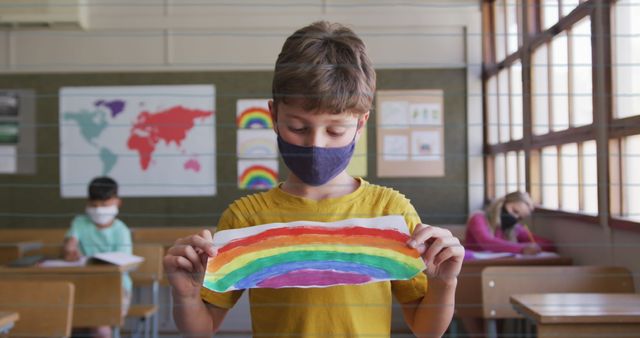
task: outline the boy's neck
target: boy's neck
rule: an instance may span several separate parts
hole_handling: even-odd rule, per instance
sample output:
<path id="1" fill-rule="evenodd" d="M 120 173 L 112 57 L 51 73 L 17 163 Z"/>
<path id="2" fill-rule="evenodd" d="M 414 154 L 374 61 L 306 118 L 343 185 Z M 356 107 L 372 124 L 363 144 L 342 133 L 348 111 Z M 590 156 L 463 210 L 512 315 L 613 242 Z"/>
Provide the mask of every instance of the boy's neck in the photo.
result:
<path id="1" fill-rule="evenodd" d="M 343 172 L 328 182 L 320 186 L 313 186 L 306 184 L 294 175 L 290 173 L 287 179 L 283 184 L 281 188 L 287 193 L 309 199 L 316 200 L 320 200 L 330 198 L 337 198 L 354 192 L 360 185 L 359 181 L 355 179 L 343 171 Z"/>

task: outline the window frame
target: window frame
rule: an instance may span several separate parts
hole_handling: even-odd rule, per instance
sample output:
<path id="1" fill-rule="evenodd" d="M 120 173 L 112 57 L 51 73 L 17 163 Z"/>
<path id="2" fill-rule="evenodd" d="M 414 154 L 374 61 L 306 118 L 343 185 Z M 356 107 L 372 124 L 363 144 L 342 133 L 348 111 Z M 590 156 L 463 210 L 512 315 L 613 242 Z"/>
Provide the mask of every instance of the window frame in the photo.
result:
<path id="1" fill-rule="evenodd" d="M 605 93 L 613 93 L 613 72 L 610 67 L 600 67 L 596 65 L 612 65 L 614 43 L 612 39 L 615 0 L 582 0 L 571 12 L 563 16 L 563 0 L 558 1 L 559 21 L 545 30 L 542 29 L 542 13 L 540 6 L 543 0 L 523 0 L 522 10 L 522 43 L 516 51 L 508 55 L 502 60 L 496 60 L 494 0 L 484 0 L 482 8 L 483 14 L 483 27 L 490 30 L 483 34 L 483 91 L 483 101 L 485 125 L 484 146 L 486 181 L 485 198 L 495 197 L 495 165 L 492 161 L 500 154 L 506 157 L 509 152 L 525 152 L 526 186 L 536 201 L 540 201 L 541 191 L 538 187 L 542 173 L 531 168 L 540 168 L 542 147 L 556 146 L 559 152 L 562 145 L 574 143 L 578 144 L 579 191 L 582 192 L 583 142 L 595 141 L 598 154 L 597 183 L 598 215 L 561 210 L 537 208 L 543 214 L 578 220 L 587 223 L 640 232 L 640 223 L 620 217 L 624 195 L 619 185 L 621 175 L 615 171 L 622 168 L 621 155 L 613 159 L 608 155 L 614 150 L 611 144 L 620 143 L 623 137 L 640 134 L 640 116 L 614 118 L 614 99 Z M 547 133 L 539 135 L 533 133 L 533 111 L 531 62 L 534 53 L 541 45 L 546 44 L 549 57 L 551 40 L 559 34 L 571 31 L 571 27 L 588 17 L 591 23 L 592 100 L 593 108 L 591 124 L 575 126 L 572 114 L 572 48 L 572 33 L 567 36 L 569 67 L 569 128 L 555 131 L 551 127 Z M 517 62 L 521 63 L 522 70 L 523 116 L 523 139 L 501 142 L 498 134 L 496 144 L 489 144 L 487 121 L 488 112 L 486 84 L 490 79 Z M 580 209 L 584 210 L 584 199 L 581 193 L 579 204 Z M 502 95 L 503 91 L 499 89 L 498 95 Z"/>

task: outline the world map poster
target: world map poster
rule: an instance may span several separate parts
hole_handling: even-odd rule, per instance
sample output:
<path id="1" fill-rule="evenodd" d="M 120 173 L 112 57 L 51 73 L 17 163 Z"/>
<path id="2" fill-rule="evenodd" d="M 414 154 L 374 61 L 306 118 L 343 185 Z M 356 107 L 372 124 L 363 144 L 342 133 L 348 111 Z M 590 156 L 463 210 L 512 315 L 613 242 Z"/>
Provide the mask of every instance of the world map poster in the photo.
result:
<path id="1" fill-rule="evenodd" d="M 119 196 L 204 196 L 216 194 L 215 87 L 211 85 L 172 85 L 163 86 L 64 87 L 60 89 L 59 114 L 60 150 L 60 189 L 62 197 L 86 197 L 87 185 L 93 177 L 105 175 L 114 178 L 120 185 Z"/>

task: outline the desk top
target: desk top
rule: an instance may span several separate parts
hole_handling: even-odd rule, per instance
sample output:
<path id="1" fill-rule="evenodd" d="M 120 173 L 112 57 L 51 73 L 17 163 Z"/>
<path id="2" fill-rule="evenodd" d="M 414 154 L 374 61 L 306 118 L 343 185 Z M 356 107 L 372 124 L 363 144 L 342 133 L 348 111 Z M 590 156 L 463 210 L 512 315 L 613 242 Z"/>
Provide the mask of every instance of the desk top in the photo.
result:
<path id="1" fill-rule="evenodd" d="M 572 265 L 572 259 L 568 257 L 556 256 L 518 256 L 516 257 L 509 257 L 490 259 L 474 259 L 463 261 L 463 267 L 466 266 L 498 266 L 505 265 L 509 266 L 514 265 Z"/>
<path id="2" fill-rule="evenodd" d="M 0 311 L 0 329 L 3 328 L 8 325 L 12 325 L 14 323 L 18 320 L 19 320 L 19 314 L 16 312 L 12 312 Z"/>
<path id="3" fill-rule="evenodd" d="M 542 293 L 538 294 L 522 294 L 510 296 L 510 302 L 517 311 L 541 324 L 587 323 L 591 324 L 614 323 L 640 323 L 640 294 L 630 293 Z"/>
<path id="4" fill-rule="evenodd" d="M 0 247 L 10 247 L 17 248 L 21 250 L 29 250 L 38 249 L 42 247 L 44 243 L 40 240 L 20 240 L 22 241 L 8 242 L 4 242 L 0 243 Z"/>
<path id="5" fill-rule="evenodd" d="M 119 272 L 121 273 L 126 272 L 130 272 L 138 268 L 141 263 L 133 263 L 120 266 L 112 264 L 89 264 L 84 266 L 70 267 L 40 267 L 36 266 L 32 267 L 8 267 L 0 266 L 0 274 L 10 273 L 11 274 L 19 274 L 23 273 L 27 274 L 34 273 L 55 273 L 64 274 L 68 273 L 77 274 L 89 274 L 100 273 Z"/>

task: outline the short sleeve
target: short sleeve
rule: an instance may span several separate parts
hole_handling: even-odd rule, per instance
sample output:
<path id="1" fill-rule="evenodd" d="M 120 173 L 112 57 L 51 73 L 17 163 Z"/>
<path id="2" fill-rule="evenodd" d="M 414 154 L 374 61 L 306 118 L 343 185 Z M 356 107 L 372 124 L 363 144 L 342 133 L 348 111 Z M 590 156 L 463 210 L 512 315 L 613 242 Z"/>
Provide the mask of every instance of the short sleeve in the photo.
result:
<path id="1" fill-rule="evenodd" d="M 69 229 L 65 235 L 65 239 L 68 238 L 73 237 L 77 239 L 81 238 L 80 237 L 80 230 L 81 222 L 78 215 L 72 221 Z"/>
<path id="2" fill-rule="evenodd" d="M 426 294 L 428 284 L 426 276 L 422 271 L 411 279 L 407 280 L 399 280 L 391 282 L 392 291 L 399 303 L 407 303 L 413 301 L 422 299 Z M 399 194 L 396 201 L 395 206 L 399 208 L 399 212 L 405 219 L 410 233 L 413 233 L 416 226 L 422 222 L 416 210 L 407 198 Z"/>
<path id="3" fill-rule="evenodd" d="M 121 223 L 122 227 L 122 228 L 120 232 L 120 239 L 117 244 L 117 249 L 116 251 L 125 253 L 132 254 L 132 243 L 131 232 L 127 226 L 123 223 Z"/>
<path id="4" fill-rule="evenodd" d="M 428 284 L 426 276 L 422 271 L 415 276 L 411 279 L 407 280 L 399 280 L 391 282 L 392 292 L 393 294 L 400 303 L 406 303 L 421 299 L 426 295 Z"/>
<path id="5" fill-rule="evenodd" d="M 242 290 L 236 290 L 222 293 L 213 291 L 208 289 L 203 286 L 200 290 L 200 295 L 203 301 L 210 304 L 221 308 L 228 309 L 232 308 L 240 298 L 243 292 Z M 230 209 L 226 209 L 223 213 L 216 228 L 216 232 L 228 229 L 232 229 L 240 226 L 238 218 L 234 216 Z"/>

